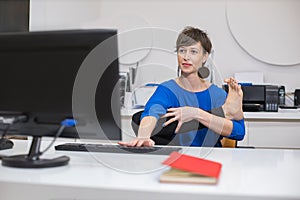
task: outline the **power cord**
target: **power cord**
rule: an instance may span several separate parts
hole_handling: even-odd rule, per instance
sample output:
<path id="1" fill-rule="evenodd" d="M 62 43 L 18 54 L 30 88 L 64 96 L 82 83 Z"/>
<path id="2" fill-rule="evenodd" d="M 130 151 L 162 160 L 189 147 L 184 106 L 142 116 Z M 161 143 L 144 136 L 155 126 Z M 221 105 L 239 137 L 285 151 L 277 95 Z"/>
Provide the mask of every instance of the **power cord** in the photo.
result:
<path id="1" fill-rule="evenodd" d="M 76 120 L 72 119 L 66 119 L 61 122 L 61 126 L 60 127 L 55 135 L 54 139 L 51 142 L 44 150 L 39 153 L 39 155 L 41 155 L 45 153 L 45 152 L 49 150 L 56 140 L 61 134 L 66 127 L 74 127 L 76 124 L 77 123 Z"/>

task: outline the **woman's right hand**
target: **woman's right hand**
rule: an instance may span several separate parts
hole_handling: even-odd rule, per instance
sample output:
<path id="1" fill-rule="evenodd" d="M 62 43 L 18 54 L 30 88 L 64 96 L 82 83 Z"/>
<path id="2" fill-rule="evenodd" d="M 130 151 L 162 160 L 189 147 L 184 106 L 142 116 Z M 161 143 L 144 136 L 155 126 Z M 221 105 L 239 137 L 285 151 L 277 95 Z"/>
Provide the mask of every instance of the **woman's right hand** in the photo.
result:
<path id="1" fill-rule="evenodd" d="M 162 118 L 171 117 L 173 117 L 172 118 L 165 122 L 164 125 L 164 126 L 168 126 L 169 124 L 175 122 L 173 121 L 178 121 L 178 124 L 176 128 L 175 133 L 178 133 L 182 125 L 186 122 L 188 122 L 194 119 L 198 120 L 202 117 L 201 116 L 199 112 L 199 108 L 185 106 L 183 107 L 173 108 L 169 108 L 167 113 L 166 114 L 162 116 Z"/>
<path id="2" fill-rule="evenodd" d="M 139 147 L 143 146 L 148 147 L 154 146 L 155 142 L 152 139 L 148 138 L 137 138 L 131 141 L 127 142 L 125 142 L 119 141 L 118 144 L 123 146 L 134 147 Z"/>
<path id="3" fill-rule="evenodd" d="M 154 146 L 155 142 L 151 139 L 150 138 L 152 131 L 153 131 L 156 124 L 157 120 L 155 117 L 151 116 L 145 116 L 141 121 L 138 132 L 138 135 L 134 140 L 126 142 L 121 142 L 123 141 L 118 142 L 119 145 L 131 147 L 138 147 L 145 146 L 147 147 Z"/>

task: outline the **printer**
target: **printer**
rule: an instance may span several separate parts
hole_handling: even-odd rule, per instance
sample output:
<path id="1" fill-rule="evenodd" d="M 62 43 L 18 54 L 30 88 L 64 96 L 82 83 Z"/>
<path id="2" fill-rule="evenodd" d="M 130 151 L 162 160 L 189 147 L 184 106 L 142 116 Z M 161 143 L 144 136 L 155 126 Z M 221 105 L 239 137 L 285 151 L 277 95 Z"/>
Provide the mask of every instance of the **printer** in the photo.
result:
<path id="1" fill-rule="evenodd" d="M 276 85 L 254 85 L 248 84 L 250 85 L 241 85 L 243 92 L 243 111 L 248 112 L 266 111 L 269 112 L 277 112 L 278 110 L 279 98 L 279 87 Z M 228 93 L 228 85 L 223 85 L 223 87 Z"/>

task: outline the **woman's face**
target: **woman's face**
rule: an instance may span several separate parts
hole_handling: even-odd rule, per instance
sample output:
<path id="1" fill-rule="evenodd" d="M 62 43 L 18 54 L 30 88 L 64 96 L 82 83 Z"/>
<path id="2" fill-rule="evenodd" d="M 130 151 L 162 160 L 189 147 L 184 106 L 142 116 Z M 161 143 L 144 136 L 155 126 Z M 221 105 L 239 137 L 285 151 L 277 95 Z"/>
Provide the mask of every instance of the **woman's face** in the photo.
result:
<path id="1" fill-rule="evenodd" d="M 206 60 L 208 56 L 208 52 L 204 53 L 203 48 L 200 42 L 197 42 L 196 44 L 189 46 L 185 46 L 179 47 L 177 54 L 178 62 L 179 66 L 181 70 L 181 73 L 188 73 L 188 74 L 197 72 L 200 67 L 202 67 L 203 63 L 205 63 Z"/>

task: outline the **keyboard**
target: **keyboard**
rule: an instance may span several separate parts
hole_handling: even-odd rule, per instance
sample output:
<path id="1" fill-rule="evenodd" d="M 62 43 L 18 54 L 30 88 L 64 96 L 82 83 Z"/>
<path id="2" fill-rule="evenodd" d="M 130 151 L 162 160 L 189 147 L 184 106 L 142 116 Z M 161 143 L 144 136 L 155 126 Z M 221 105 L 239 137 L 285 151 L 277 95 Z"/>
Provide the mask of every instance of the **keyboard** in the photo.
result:
<path id="1" fill-rule="evenodd" d="M 64 151 L 71 151 L 92 152 L 113 153 L 117 153 L 138 154 L 142 154 L 163 155 L 168 155 L 174 151 L 179 151 L 182 149 L 179 147 L 168 147 L 170 146 L 162 147 L 155 147 L 157 146 L 151 147 L 127 147 L 119 145 L 107 144 L 96 144 L 76 143 L 66 143 L 59 145 L 55 146 L 55 150 Z"/>

